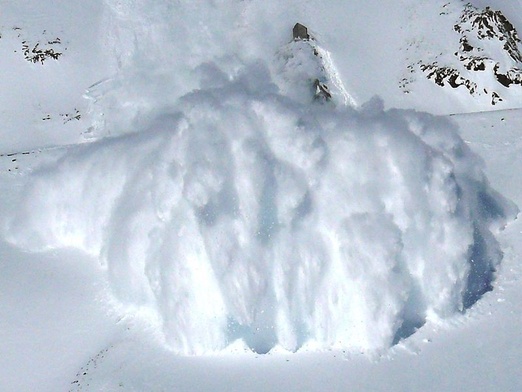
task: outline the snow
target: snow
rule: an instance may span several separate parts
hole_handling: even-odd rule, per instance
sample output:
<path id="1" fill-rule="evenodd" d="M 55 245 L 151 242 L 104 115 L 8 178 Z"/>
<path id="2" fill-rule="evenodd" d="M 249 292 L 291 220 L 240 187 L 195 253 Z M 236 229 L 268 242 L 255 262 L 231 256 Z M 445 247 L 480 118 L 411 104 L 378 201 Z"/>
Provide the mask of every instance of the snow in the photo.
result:
<path id="1" fill-rule="evenodd" d="M 520 276 L 520 222 L 514 221 L 520 204 L 519 173 L 520 110 L 438 116 L 410 109 L 424 109 L 436 114 L 491 109 L 468 96 L 419 81 L 407 97 L 395 87 L 409 60 L 402 51 L 424 22 L 445 20 L 422 31 L 433 40 L 431 29 L 441 32 L 436 43 L 424 41 L 414 50 L 448 48 L 456 42 L 442 31 L 454 21 L 439 14 L 443 2 L 418 2 L 411 12 L 423 16 L 403 24 L 409 2 L 324 3 L 292 1 L 283 6 L 270 2 L 125 2 L 108 0 L 82 5 L 63 1 L 63 8 L 41 6 L 43 17 L 35 20 L 29 4 L 10 4 L 2 17 L 0 46 L 9 53 L 0 64 L 10 75 L 2 82 L 4 111 L 1 165 L 1 345 L 0 390 L 231 390 L 341 390 L 513 390 L 520 388 Z M 29 64 L 16 54 L 21 41 L 12 27 L 19 22 L 25 39 L 41 39 L 43 29 L 59 33 L 64 46 L 76 54 L 42 64 Z M 328 84 L 334 96 L 331 101 L 314 100 L 310 82 L 316 79 Z M 294 22 L 309 24 L 314 41 L 290 42 Z M 518 27 L 517 4 L 502 9 Z M 517 91 L 512 91 L 501 107 L 517 107 Z M 62 122 L 78 108 L 80 120 Z M 36 91 L 33 95 L 21 94 L 22 88 Z M 346 24 L 346 14 L 359 17 Z"/>
<path id="2" fill-rule="evenodd" d="M 13 152 L 37 147 L 78 142 L 78 135 L 90 125 L 86 115 L 88 107 L 87 101 L 82 96 L 86 88 L 106 76 L 109 71 L 100 46 L 96 38 L 99 33 L 103 5 L 101 1 L 83 3 L 58 0 L 52 2 L 12 1 L 1 1 L 0 37 L 0 65 L 3 76 L 0 82 L 0 118 L 3 125 L 0 130 L 1 152 Z M 24 41 L 32 50 L 37 43 L 42 48 L 50 47 L 63 54 L 58 61 L 48 60 L 43 64 L 35 64 L 25 60 L 22 51 Z M 67 121 L 66 115 L 75 116 L 78 110 L 81 115 L 80 120 Z M 60 38 L 61 44 L 52 45 L 46 43 Z"/>
<path id="3" fill-rule="evenodd" d="M 74 358 L 84 358 L 73 371 L 64 371 L 60 382 L 51 383 L 42 377 L 50 386 L 41 390 L 81 390 L 80 387 L 89 390 L 192 390 L 229 390 L 232 384 L 236 390 L 301 390 L 322 391 L 327 384 L 330 390 L 344 390 L 347 385 L 354 390 L 389 391 L 392 384 L 395 390 L 418 390 L 437 391 L 449 389 L 483 391 L 494 389 L 503 390 L 516 390 L 520 385 L 520 367 L 516 366 L 521 355 L 520 350 L 520 284 L 521 271 L 518 259 L 520 248 L 519 234 L 521 229 L 518 220 L 499 235 L 506 253 L 493 291 L 485 295 L 470 311 L 444 322 L 430 322 L 409 338 L 393 348 L 389 353 L 369 358 L 365 355 L 337 350 L 313 353 L 255 355 L 251 353 L 239 355 L 242 347 L 231 348 L 232 353 L 206 357 L 179 357 L 166 350 L 144 315 L 133 316 L 129 314 L 120 320 L 117 315 L 110 317 L 120 330 L 114 338 L 114 332 L 106 332 L 112 342 L 105 345 L 95 344 L 81 353 L 69 354 Z M 471 120 L 469 127 L 461 128 L 470 146 L 478 151 L 491 145 L 491 126 L 506 124 L 503 138 L 493 139 L 500 150 L 505 142 L 513 143 L 494 159 L 487 162 L 492 180 L 499 178 L 493 174 L 504 172 L 502 162 L 508 156 L 517 157 L 515 143 L 521 135 L 516 133 L 519 112 L 504 114 L 491 113 L 479 115 L 478 121 L 485 130 L 479 133 Z M 87 327 L 96 319 L 84 314 L 81 306 L 78 310 L 71 309 L 68 317 L 75 315 L 79 319 L 76 329 L 82 330 L 85 337 L 96 331 Z M 64 292 L 56 278 L 46 294 Z M 78 306 L 82 304 L 82 296 L 71 295 Z M 74 348 L 74 344 L 59 347 L 65 353 Z M 47 370 L 45 362 L 34 362 Z M 517 171 L 512 180 L 517 183 Z M 93 282 L 84 275 L 85 282 Z M 36 296 L 35 303 L 43 301 Z M 69 383 L 78 380 L 78 386 Z M 72 321 L 71 332 L 76 330 Z M 28 380 L 37 379 L 33 374 Z"/>
<path id="4" fill-rule="evenodd" d="M 277 94 L 263 69 L 257 66 L 223 86 L 187 94 L 170 113 L 165 111 L 142 132 L 73 149 L 55 164 L 34 172 L 6 223 L 5 238 L 13 244 L 31 251 L 76 247 L 104 262 L 115 295 L 125 303 L 151 308 L 162 321 L 167 344 L 178 354 L 199 354 L 222 349 L 239 337 L 256 352 L 266 352 L 278 344 L 291 352 L 307 344 L 320 349 L 336 347 L 369 351 L 387 348 L 430 318 L 447 317 L 470 306 L 489 286 L 502 255 L 492 233 L 514 218 L 517 209 L 490 189 L 473 155 L 445 120 L 411 112 L 374 110 L 330 109 L 322 105 L 300 105 Z"/>

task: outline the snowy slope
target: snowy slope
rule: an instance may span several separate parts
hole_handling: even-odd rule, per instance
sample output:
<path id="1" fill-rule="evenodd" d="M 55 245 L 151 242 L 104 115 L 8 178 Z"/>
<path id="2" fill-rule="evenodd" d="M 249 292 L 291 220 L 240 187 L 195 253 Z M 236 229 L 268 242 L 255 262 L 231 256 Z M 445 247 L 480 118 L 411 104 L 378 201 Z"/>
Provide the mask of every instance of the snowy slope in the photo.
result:
<path id="1" fill-rule="evenodd" d="M 0 380 L 2 390 L 231 390 L 322 390 L 389 390 L 391 383 L 398 390 L 519 390 L 520 272 L 519 222 L 514 221 L 519 203 L 519 110 L 488 112 L 494 108 L 518 108 L 522 86 L 517 83 L 519 59 L 502 48 L 507 39 L 518 50 L 517 36 L 500 35 L 503 27 L 522 28 L 519 2 L 473 2 L 474 9 L 461 2 L 321 2 L 223 1 L 181 2 L 155 1 L 125 2 L 109 0 L 88 2 L 0 2 L 2 92 L 0 169 L 2 241 L 1 349 L 3 353 Z M 490 5 L 510 20 L 495 27 L 493 39 L 483 39 L 463 13 L 480 16 Z M 291 29 L 296 20 L 310 27 L 311 41 L 292 41 Z M 329 86 L 333 99 L 314 99 L 315 80 Z M 429 71 L 456 69 L 439 87 Z M 414 109 L 437 113 L 483 112 L 442 117 L 385 107 Z M 468 70 L 469 55 L 486 63 L 484 70 Z M 499 81 L 499 73 L 510 76 L 509 87 Z M 212 354 L 207 358 L 185 357 L 178 354 Z"/>
<path id="2" fill-rule="evenodd" d="M 0 5 L 0 49 L 2 53 L 0 67 L 3 76 L 0 82 L 0 117 L 2 125 L 0 132 L 1 142 L 0 150 L 7 153 L 18 151 L 28 148 L 78 142 L 80 136 L 90 125 L 90 121 L 87 117 L 88 102 L 82 97 L 87 87 L 105 77 L 110 73 L 104 60 L 103 49 L 99 44 L 99 38 L 102 9 L 102 2 L 96 1 L 85 3 L 62 1 L 45 2 L 21 1 L 12 2 L 1 0 Z M 53 53 L 57 60 L 45 53 Z M 37 60 L 37 55 L 41 52 L 41 60 Z"/>
<path id="3" fill-rule="evenodd" d="M 88 3 L 63 1 L 41 2 L 3 0 L 0 24 L 0 47 L 3 54 L 0 65 L 4 77 L 1 81 L 2 152 L 11 152 L 60 143 L 74 143 L 95 136 L 127 132 L 135 120 L 149 115 L 151 109 L 168 105 L 187 92 L 223 78 L 231 78 L 247 64 L 264 64 L 276 78 L 280 69 L 278 56 L 291 39 L 291 29 L 296 20 L 308 26 L 327 58 L 329 65 L 353 101 L 360 106 L 376 94 L 383 98 L 386 107 L 414 108 L 436 113 L 469 112 L 491 108 L 492 87 L 504 98 L 494 108 L 518 107 L 522 87 L 514 84 L 508 89 L 492 79 L 491 72 L 475 72 L 471 77 L 479 90 L 473 98 L 465 87 L 439 86 L 420 70 L 420 64 L 430 64 L 436 61 L 442 66 L 463 67 L 455 53 L 459 51 L 461 35 L 453 29 L 464 11 L 464 3 L 457 1 L 342 2 L 290 1 L 283 6 L 278 2 L 255 1 L 201 2 L 130 2 L 93 0 Z M 487 5 L 502 11 L 515 28 L 521 28 L 520 1 L 474 1 L 474 5 L 483 11 Z M 502 67 L 516 66 L 505 58 L 498 41 L 481 41 L 482 54 L 502 63 Z M 35 61 L 35 49 L 60 54 L 57 60 L 44 55 L 45 62 Z M 91 101 L 81 97 L 88 88 Z M 279 82 L 279 87 L 283 92 L 287 87 Z M 487 86 L 488 94 L 480 92 Z"/>

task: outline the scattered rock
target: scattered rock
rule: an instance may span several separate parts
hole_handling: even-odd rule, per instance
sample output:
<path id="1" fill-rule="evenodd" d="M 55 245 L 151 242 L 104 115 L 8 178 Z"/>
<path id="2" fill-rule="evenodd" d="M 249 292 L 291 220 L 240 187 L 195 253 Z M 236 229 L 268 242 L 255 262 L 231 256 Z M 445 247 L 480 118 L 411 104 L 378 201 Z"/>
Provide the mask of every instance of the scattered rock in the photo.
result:
<path id="1" fill-rule="evenodd" d="M 477 88 L 477 84 L 472 81 L 463 77 L 457 69 L 450 67 L 439 66 L 436 62 L 431 64 L 421 64 L 420 69 L 426 73 L 428 79 L 432 80 L 438 85 L 442 87 L 448 85 L 453 88 L 457 88 L 463 86 L 467 88 L 470 94 L 474 94 Z"/>
<path id="2" fill-rule="evenodd" d="M 73 113 L 64 113 L 60 114 L 63 120 L 63 124 L 65 124 L 71 121 L 75 120 L 79 121 L 81 118 L 81 114 L 77 108 L 74 108 L 74 109 Z"/>
<path id="3" fill-rule="evenodd" d="M 467 3 L 458 21 L 454 26 L 454 30 L 461 35 L 459 42 L 459 50 L 454 53 L 459 63 L 450 65 L 439 65 L 439 61 L 433 61 L 429 63 L 421 62 L 420 67 L 428 79 L 433 80 L 439 87 L 448 85 L 455 89 L 461 86 L 466 87 L 471 95 L 488 95 L 487 89 L 481 85 L 481 78 L 475 78 L 475 74 L 479 72 L 491 72 L 498 83 L 507 88 L 513 85 L 522 85 L 522 54 L 519 47 L 520 39 L 515 28 L 500 11 L 492 10 L 489 6 L 482 10 Z M 491 48 L 495 46 L 506 53 L 511 62 L 491 57 Z M 503 100 L 498 92 L 491 91 L 491 104 L 495 105 Z"/>
<path id="4" fill-rule="evenodd" d="M 454 26 L 454 30 L 464 35 L 468 33 L 473 33 L 479 40 L 498 40 L 504 43 L 503 48 L 515 62 L 522 62 L 522 55 L 518 47 L 520 40 L 517 32 L 514 27 L 500 11 L 496 11 L 487 6 L 483 11 L 469 4 L 467 4 L 461 16 L 459 23 Z"/>
<path id="5" fill-rule="evenodd" d="M 17 33 L 18 38 L 22 38 L 22 52 L 26 61 L 33 63 L 39 63 L 43 65 L 48 59 L 57 60 L 63 55 L 63 51 L 67 50 L 67 47 L 62 48 L 62 40 L 58 37 L 49 39 L 46 29 L 43 31 L 42 36 L 43 38 L 37 41 L 30 42 L 29 40 L 22 37 L 24 31 L 19 27 L 14 27 L 11 29 Z"/>
<path id="6" fill-rule="evenodd" d="M 22 49 L 25 59 L 30 62 L 35 63 L 40 63 L 43 65 L 46 60 L 51 59 L 57 60 L 63 53 L 55 51 L 53 48 L 41 48 L 40 43 L 36 43 L 32 48 L 25 40 L 22 44 Z M 52 45 L 52 42 L 60 42 L 58 41 L 50 41 L 47 43 Z"/>

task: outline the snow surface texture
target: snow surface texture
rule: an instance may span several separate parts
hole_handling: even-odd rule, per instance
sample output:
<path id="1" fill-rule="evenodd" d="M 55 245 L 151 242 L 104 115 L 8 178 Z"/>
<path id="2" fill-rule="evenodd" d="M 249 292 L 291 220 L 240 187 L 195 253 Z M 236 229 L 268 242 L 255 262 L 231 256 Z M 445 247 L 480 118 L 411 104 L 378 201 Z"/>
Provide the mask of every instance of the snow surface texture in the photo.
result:
<path id="1" fill-rule="evenodd" d="M 57 163 L 32 173 L 18 203 L 4 226 L 6 238 L 15 245 L 33 251 L 74 247 L 101 258 L 104 262 L 116 297 L 125 304 L 147 310 L 160 320 L 167 344 L 178 354 L 200 354 L 221 350 L 238 339 L 257 352 L 266 352 L 279 345 L 287 350 L 337 348 L 371 351 L 385 349 L 430 319 L 445 318 L 473 304 L 489 287 L 502 254 L 492 232 L 501 228 L 517 209 L 489 188 L 478 161 L 445 119 L 409 111 L 385 111 L 378 97 L 357 110 L 350 107 L 298 102 L 282 95 L 262 62 L 245 66 L 234 78 L 214 78 L 215 85 L 183 95 L 170 109 L 165 108 L 135 129 L 141 132 L 73 148 Z"/>

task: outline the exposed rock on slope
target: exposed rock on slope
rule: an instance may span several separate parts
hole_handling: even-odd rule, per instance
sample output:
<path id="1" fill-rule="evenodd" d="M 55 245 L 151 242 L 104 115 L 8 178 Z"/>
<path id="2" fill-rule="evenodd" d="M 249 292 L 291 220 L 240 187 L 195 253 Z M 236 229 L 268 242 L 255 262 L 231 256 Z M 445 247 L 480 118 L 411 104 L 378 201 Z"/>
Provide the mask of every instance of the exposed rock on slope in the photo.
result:
<path id="1" fill-rule="evenodd" d="M 332 102 L 336 104 L 356 106 L 355 101 L 346 90 L 328 51 L 320 46 L 307 27 L 297 22 L 293 29 L 293 40 L 278 50 L 275 61 L 277 83 L 282 92 L 294 99 L 301 102 L 307 102 L 311 99 L 321 102 Z"/>
<path id="2" fill-rule="evenodd" d="M 515 28 L 500 11 L 492 10 L 489 6 L 482 10 L 467 4 L 454 28 L 455 32 L 460 33 L 459 48 L 453 55 L 459 60 L 456 64 L 448 64 L 441 61 L 421 62 L 420 68 L 428 78 L 441 87 L 448 85 L 453 88 L 464 86 L 472 96 L 480 95 L 489 97 L 492 106 L 502 100 L 502 88 L 522 84 L 522 55 L 520 49 L 520 40 Z"/>

